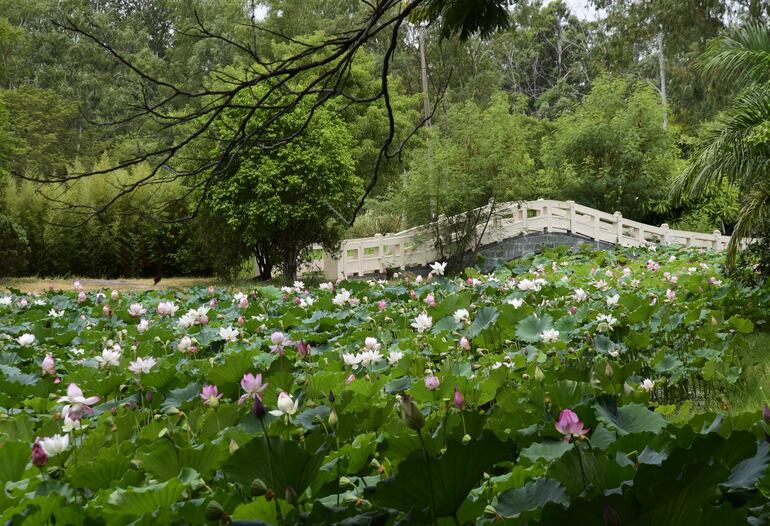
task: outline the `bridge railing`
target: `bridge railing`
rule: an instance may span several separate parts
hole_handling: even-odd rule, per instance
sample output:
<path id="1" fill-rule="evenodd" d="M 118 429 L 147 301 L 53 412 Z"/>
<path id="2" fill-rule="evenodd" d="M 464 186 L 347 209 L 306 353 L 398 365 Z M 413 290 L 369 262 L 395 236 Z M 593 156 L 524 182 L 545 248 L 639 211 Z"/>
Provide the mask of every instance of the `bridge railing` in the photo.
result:
<path id="1" fill-rule="evenodd" d="M 725 249 L 731 238 L 715 230 L 711 234 L 670 229 L 668 225 L 654 226 L 623 218 L 619 211 L 612 214 L 568 201 L 539 199 L 535 201 L 513 202 L 486 206 L 476 210 L 489 217 L 488 225 L 485 221 L 477 227 L 476 238 L 480 246 L 527 234 L 547 232 L 552 233 L 571 233 L 598 241 L 625 246 L 642 246 L 675 244 L 690 247 L 698 247 L 719 250 Z M 329 279 L 384 273 L 389 268 L 403 269 L 413 266 L 423 266 L 436 260 L 440 256 L 434 246 L 431 227 L 435 224 L 412 228 L 398 233 L 343 240 L 339 257 L 326 254 L 324 261 L 324 272 Z M 439 217 L 438 224 L 447 220 L 443 217 Z"/>

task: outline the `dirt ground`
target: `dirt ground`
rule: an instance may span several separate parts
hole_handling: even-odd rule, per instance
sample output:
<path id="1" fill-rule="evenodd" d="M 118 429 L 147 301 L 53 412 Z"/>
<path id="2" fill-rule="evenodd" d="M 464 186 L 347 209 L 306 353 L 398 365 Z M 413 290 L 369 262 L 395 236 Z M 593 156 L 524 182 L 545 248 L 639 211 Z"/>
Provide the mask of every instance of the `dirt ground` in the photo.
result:
<path id="1" fill-rule="evenodd" d="M 96 279 L 80 278 L 81 285 L 87 290 L 115 289 L 120 290 L 156 290 L 172 288 L 184 288 L 203 285 L 204 286 L 217 283 L 216 278 L 164 278 L 155 286 L 152 279 Z M 0 278 L 0 291 L 12 288 L 29 293 L 46 292 L 53 283 L 54 289 L 73 290 L 73 283 L 79 278 L 69 278 L 65 279 L 59 278 L 46 279 L 36 278 Z"/>

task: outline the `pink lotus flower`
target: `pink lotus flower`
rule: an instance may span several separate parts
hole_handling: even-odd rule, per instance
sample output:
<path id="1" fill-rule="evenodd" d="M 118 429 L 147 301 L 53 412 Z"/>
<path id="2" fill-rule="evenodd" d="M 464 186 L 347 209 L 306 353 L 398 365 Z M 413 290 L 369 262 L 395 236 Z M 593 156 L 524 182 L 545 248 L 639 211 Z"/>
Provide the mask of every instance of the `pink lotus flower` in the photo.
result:
<path id="1" fill-rule="evenodd" d="M 38 438 L 36 438 L 34 443 L 32 447 L 31 462 L 35 467 L 41 467 L 45 465 L 48 461 L 48 456 L 42 446 Z"/>
<path id="2" fill-rule="evenodd" d="M 460 344 L 461 348 L 465 350 L 469 350 L 471 349 L 471 345 L 467 337 L 463 336 L 460 340 Z"/>
<path id="3" fill-rule="evenodd" d="M 238 326 L 242 327 L 245 323 L 245 319 L 244 316 L 239 316 L 237 320 L 237 322 Z"/>
<path id="4" fill-rule="evenodd" d="M 249 398 L 261 398 L 260 394 L 268 387 L 267 383 L 262 384 L 262 375 L 260 374 L 254 375 L 246 372 L 239 383 L 245 392 L 239 399 L 237 403 L 241 404 Z"/>
<path id="5" fill-rule="evenodd" d="M 571 440 L 574 436 L 582 437 L 587 434 L 589 430 L 584 428 L 584 424 L 579 418 L 576 413 L 569 409 L 565 409 L 560 413 L 559 420 L 555 424 L 556 430 L 565 436 L 565 440 L 567 441 Z"/>
<path id="6" fill-rule="evenodd" d="M 84 291 L 80 291 L 77 299 L 78 303 L 82 303 L 86 301 L 86 294 Z"/>
<path id="7" fill-rule="evenodd" d="M 667 289 L 666 294 L 666 299 L 669 301 L 673 301 L 676 297 L 676 293 L 675 291 L 671 289 Z"/>
<path id="8" fill-rule="evenodd" d="M 387 304 L 386 300 L 382 299 L 384 300 L 380 300 L 377 305 L 379 310 L 383 310 L 387 308 Z"/>
<path id="9" fill-rule="evenodd" d="M 241 297 L 238 304 L 238 308 L 241 309 L 246 309 L 249 307 L 249 303 L 247 298 L 248 297 L 245 296 Z"/>
<path id="10" fill-rule="evenodd" d="M 200 398 L 203 399 L 205 405 L 210 405 L 208 406 L 214 407 L 218 406 L 219 400 L 223 395 L 219 393 L 216 385 L 205 385 L 202 389 L 200 394 Z"/>
<path id="11" fill-rule="evenodd" d="M 90 414 L 94 412 L 91 407 L 101 399 L 97 396 L 85 398 L 82 391 L 76 383 L 69 383 L 67 390 L 67 395 L 59 398 L 57 402 L 68 402 L 62 409 L 62 417 L 68 417 L 73 420 L 79 420 L 84 411 Z"/>
<path id="12" fill-rule="evenodd" d="M 56 374 L 55 363 L 54 359 L 51 353 L 47 353 L 45 357 L 42 362 L 42 374 L 47 375 L 45 374 L 54 376 Z"/>
<path id="13" fill-rule="evenodd" d="M 350 384 L 356 379 L 355 374 L 350 374 L 346 379 L 346 384 L 348 385 Z"/>
<path id="14" fill-rule="evenodd" d="M 209 307 L 212 308 L 216 308 L 218 304 L 218 300 L 216 298 L 212 298 L 209 302 Z"/>
<path id="15" fill-rule="evenodd" d="M 455 386 L 454 389 L 454 393 L 453 402 L 456 408 L 460 409 L 464 406 L 465 402 L 464 398 L 463 398 L 462 394 L 457 386 Z"/>
<path id="16" fill-rule="evenodd" d="M 106 317 L 110 317 L 111 315 L 111 310 L 108 304 L 105 304 L 103 307 L 103 315 Z"/>
<path id="17" fill-rule="evenodd" d="M 435 390 L 439 387 L 440 383 L 439 378 L 434 375 L 430 375 L 425 377 L 424 382 L 426 388 L 431 391 Z"/>
<path id="18" fill-rule="evenodd" d="M 436 305 L 435 298 L 433 294 L 434 293 L 429 293 L 426 297 L 424 301 L 427 305 L 431 307 Z"/>
<path id="19" fill-rule="evenodd" d="M 287 346 L 293 345 L 293 342 L 285 335 L 281 331 L 276 331 L 271 334 L 271 340 L 272 344 L 270 347 L 271 351 L 280 354 L 282 357 L 285 353 L 284 347 Z"/>
<path id="20" fill-rule="evenodd" d="M 297 343 L 296 348 L 298 355 L 302 358 L 304 358 L 310 354 L 311 348 L 310 344 L 308 344 L 302 341 L 301 341 Z"/>

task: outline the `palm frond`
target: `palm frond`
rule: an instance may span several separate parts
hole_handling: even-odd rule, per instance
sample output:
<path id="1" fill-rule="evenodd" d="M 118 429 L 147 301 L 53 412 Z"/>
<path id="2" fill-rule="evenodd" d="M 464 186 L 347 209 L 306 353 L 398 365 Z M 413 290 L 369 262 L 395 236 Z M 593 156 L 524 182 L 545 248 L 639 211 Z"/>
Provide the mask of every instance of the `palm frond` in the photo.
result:
<path id="1" fill-rule="evenodd" d="M 672 196 L 681 198 L 702 196 L 709 188 L 725 179 L 742 188 L 750 188 L 758 181 L 764 180 L 770 173 L 770 147 L 766 144 L 756 144 L 750 140 L 755 130 L 770 120 L 770 90 L 765 86 L 756 85 L 746 90 L 737 97 L 730 106 L 712 122 L 704 126 L 699 144 L 696 148 L 691 163 L 675 181 L 672 190 Z"/>
<path id="2" fill-rule="evenodd" d="M 750 237 L 755 236 L 759 232 L 765 231 L 770 221 L 770 189 L 766 185 L 752 191 L 746 196 L 746 200 L 741 210 L 728 246 L 727 261 L 728 265 L 734 265 L 736 260 L 737 255 L 747 242 Z"/>
<path id="3" fill-rule="evenodd" d="M 737 30 L 733 36 L 717 38 L 711 43 L 701 59 L 701 67 L 704 73 L 722 82 L 734 82 L 745 85 L 770 81 L 770 29 L 762 25 L 748 25 Z"/>
<path id="4" fill-rule="evenodd" d="M 512 4 L 512 0 L 427 0 L 413 11 L 413 20 L 426 21 L 437 20 L 440 25 L 440 32 L 443 39 L 458 35 L 462 41 L 477 33 L 483 38 L 488 36 L 498 30 L 505 30 L 509 25 L 509 15 L 508 6 Z"/>

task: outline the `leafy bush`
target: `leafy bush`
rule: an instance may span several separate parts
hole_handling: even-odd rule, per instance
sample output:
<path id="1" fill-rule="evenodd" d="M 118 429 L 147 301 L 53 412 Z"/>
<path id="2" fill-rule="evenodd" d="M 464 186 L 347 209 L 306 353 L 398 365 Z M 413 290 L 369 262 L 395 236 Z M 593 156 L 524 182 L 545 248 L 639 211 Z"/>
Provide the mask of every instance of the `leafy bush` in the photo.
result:
<path id="1" fill-rule="evenodd" d="M 621 211 L 627 218 L 644 219 L 656 202 L 664 200 L 675 176 L 682 168 L 674 130 L 662 128 L 663 111 L 656 93 L 647 85 L 605 75 L 595 80 L 590 93 L 570 112 L 564 114 L 555 120 L 553 132 L 543 140 L 542 156 L 546 171 L 559 182 L 557 196 L 608 212 Z"/>
<path id="2" fill-rule="evenodd" d="M 0 276 L 15 276 L 22 275 L 25 271 L 28 263 L 29 251 L 29 244 L 24 229 L 10 218 L 6 215 L 0 214 Z"/>

